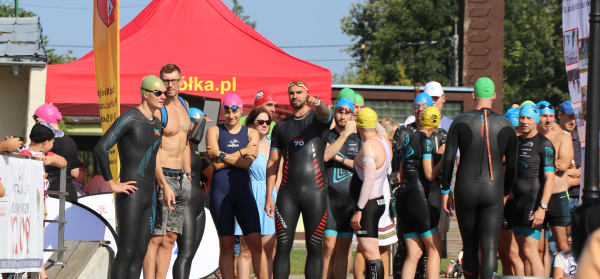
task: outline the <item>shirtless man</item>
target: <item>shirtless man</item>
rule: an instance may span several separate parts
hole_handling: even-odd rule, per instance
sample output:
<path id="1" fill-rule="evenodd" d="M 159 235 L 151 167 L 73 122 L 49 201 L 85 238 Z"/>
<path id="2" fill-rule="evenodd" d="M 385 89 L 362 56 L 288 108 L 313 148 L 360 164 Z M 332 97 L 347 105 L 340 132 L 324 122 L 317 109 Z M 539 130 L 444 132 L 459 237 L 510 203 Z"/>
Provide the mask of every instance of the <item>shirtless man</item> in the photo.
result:
<path id="1" fill-rule="evenodd" d="M 552 129 L 555 119 L 555 111 L 553 106 L 547 101 L 540 101 L 537 105 L 540 111 L 540 120 L 537 126 L 538 132 L 548 138 L 552 143 L 556 151 L 556 164 L 554 184 L 550 201 L 548 205 L 549 208 L 546 214 L 544 224 L 549 224 L 557 245 L 557 251 L 562 251 L 568 249 L 566 233 L 566 226 L 571 220 L 569 208 L 569 201 L 566 192 L 569 187 L 569 182 L 567 173 L 573 159 L 574 154 L 572 141 L 569 135 Z"/>
<path id="2" fill-rule="evenodd" d="M 166 278 L 174 243 L 177 239 L 177 235 L 182 232 L 185 208 L 190 196 L 191 188 L 191 170 L 190 159 L 191 153 L 188 141 L 188 134 L 190 130 L 190 119 L 188 113 L 188 103 L 178 97 L 181 78 L 181 71 L 175 64 L 167 64 L 161 68 L 160 77 L 166 88 L 166 97 L 164 104 L 168 118 L 157 109 L 155 116 L 160 118 L 163 124 L 162 143 L 157 155 L 157 161 L 155 175 L 159 189 L 157 199 L 156 220 L 153 233 L 144 262 L 144 275 L 145 279 L 156 278 Z"/>

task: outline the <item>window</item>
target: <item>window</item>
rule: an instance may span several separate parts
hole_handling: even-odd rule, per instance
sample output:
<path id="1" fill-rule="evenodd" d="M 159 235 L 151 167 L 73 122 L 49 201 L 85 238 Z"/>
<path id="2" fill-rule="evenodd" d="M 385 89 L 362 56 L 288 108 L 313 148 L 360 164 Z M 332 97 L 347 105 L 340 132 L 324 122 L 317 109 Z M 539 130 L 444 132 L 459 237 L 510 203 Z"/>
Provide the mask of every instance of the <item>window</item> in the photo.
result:
<path id="1" fill-rule="evenodd" d="M 457 116 L 463 112 L 462 103 L 463 102 L 445 102 L 444 105 L 442 109 L 442 115 L 444 115 L 449 118 L 453 119 Z"/>

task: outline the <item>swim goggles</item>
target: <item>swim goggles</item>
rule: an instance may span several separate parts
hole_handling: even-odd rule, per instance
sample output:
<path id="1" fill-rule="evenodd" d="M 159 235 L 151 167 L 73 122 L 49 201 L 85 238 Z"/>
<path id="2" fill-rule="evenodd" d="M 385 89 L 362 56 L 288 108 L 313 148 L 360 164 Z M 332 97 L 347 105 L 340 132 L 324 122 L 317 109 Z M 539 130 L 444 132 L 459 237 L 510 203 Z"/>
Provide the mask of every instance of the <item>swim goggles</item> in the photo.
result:
<path id="1" fill-rule="evenodd" d="M 164 92 L 159 90 L 151 90 L 143 88 L 140 88 L 143 90 L 147 92 L 152 93 L 157 97 L 160 97 L 163 93 L 164 95 Z"/>
<path id="2" fill-rule="evenodd" d="M 336 110 L 341 113 L 347 112 L 345 113 L 351 114 L 353 113 L 351 109 L 350 108 L 342 107 L 338 107 Z"/>
<path id="3" fill-rule="evenodd" d="M 420 108 L 418 107 L 422 107 L 424 109 L 428 108 L 429 106 L 430 108 L 430 105 L 426 103 L 424 104 L 414 104 L 414 109 L 417 110 Z"/>
<path id="4" fill-rule="evenodd" d="M 543 104 L 541 105 L 537 108 L 542 109 L 546 108 L 550 109 L 554 109 L 554 106 L 552 105 L 547 105 Z"/>
<path id="5" fill-rule="evenodd" d="M 293 81 L 288 84 L 288 88 L 292 87 L 294 84 L 300 87 L 303 87 L 306 91 L 310 91 L 308 89 L 303 82 L 300 81 L 294 82 Z"/>
<path id="6" fill-rule="evenodd" d="M 226 111 L 233 110 L 231 111 L 235 112 L 241 107 L 237 105 L 233 105 L 231 106 L 223 106 L 224 110 Z"/>

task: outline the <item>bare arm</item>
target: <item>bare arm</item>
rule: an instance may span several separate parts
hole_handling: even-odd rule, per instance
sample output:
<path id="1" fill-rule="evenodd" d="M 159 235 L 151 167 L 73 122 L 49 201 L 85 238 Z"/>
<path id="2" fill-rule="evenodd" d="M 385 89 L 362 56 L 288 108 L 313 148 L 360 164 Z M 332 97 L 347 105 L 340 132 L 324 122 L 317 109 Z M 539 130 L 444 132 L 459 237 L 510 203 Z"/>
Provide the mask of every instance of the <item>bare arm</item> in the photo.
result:
<path id="1" fill-rule="evenodd" d="M 191 165 L 191 149 L 189 145 L 189 143 L 184 150 L 183 157 L 184 155 L 183 162 L 183 169 L 185 173 L 190 173 L 192 172 Z"/>
<path id="2" fill-rule="evenodd" d="M 67 162 L 65 158 L 59 155 L 55 154 L 51 155 L 53 156 L 46 156 L 43 158 L 44 164 L 45 165 L 53 165 L 59 168 L 63 168 L 67 166 Z"/>
<path id="3" fill-rule="evenodd" d="M 160 163 L 160 152 L 158 152 L 156 156 L 155 176 L 155 180 L 158 182 L 160 189 L 164 191 L 165 187 L 168 188 L 169 188 L 167 182 L 163 173 L 161 164 Z"/>
<path id="4" fill-rule="evenodd" d="M 274 200 L 273 202 L 272 198 L 273 189 L 275 185 L 277 180 L 277 176 L 280 170 L 282 163 L 281 157 L 283 153 L 277 149 L 271 149 L 270 152 L 269 159 L 267 163 L 266 176 L 266 197 L 265 210 L 270 217 L 273 218 Z"/>
<path id="5" fill-rule="evenodd" d="M 10 137 L 6 137 L 5 140 L 6 141 L 0 141 L 0 152 L 12 152 L 16 150 L 18 150 L 22 143 L 19 139 L 19 138 Z"/>
<path id="6" fill-rule="evenodd" d="M 80 171 L 79 173 L 79 168 L 75 168 L 71 170 L 70 174 L 73 179 L 77 179 L 79 175 Z"/>
<path id="7" fill-rule="evenodd" d="M 346 158 L 344 158 L 338 155 L 337 154 L 334 158 L 335 161 L 339 163 L 341 163 L 345 166 L 349 168 L 353 168 L 354 166 L 354 160 Z"/>
<path id="8" fill-rule="evenodd" d="M 331 116 L 332 116 L 331 112 L 329 108 L 325 103 L 325 102 L 321 100 L 320 104 L 318 99 L 314 97 L 310 96 L 309 97 L 306 103 L 310 106 L 315 106 L 316 114 L 318 119 L 322 122 L 327 122 L 331 120 Z M 319 103 L 318 106 L 315 104 Z"/>
<path id="9" fill-rule="evenodd" d="M 209 166 L 202 171 L 202 173 L 207 179 L 204 190 L 205 194 L 210 190 L 212 177 L 213 173 L 213 169 Z"/>
<path id="10" fill-rule="evenodd" d="M 279 170 L 277 175 L 277 179 L 275 183 L 275 188 L 278 192 L 281 184 L 282 175 L 283 163 L 284 163 L 283 160 L 279 160 L 281 161 L 280 163 Z"/>
<path id="11" fill-rule="evenodd" d="M 561 143 L 560 148 L 558 153 L 558 157 L 556 160 L 556 172 L 564 172 L 568 171 L 574 156 L 574 151 L 572 143 L 571 137 L 563 133 L 560 136 Z"/>

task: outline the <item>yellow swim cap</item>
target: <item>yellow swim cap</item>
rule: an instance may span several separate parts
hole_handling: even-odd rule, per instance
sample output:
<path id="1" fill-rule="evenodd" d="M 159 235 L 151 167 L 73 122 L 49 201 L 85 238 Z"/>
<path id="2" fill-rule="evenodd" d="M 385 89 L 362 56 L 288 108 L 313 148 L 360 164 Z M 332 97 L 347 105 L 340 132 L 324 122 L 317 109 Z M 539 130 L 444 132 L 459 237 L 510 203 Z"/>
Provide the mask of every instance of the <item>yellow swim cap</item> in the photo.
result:
<path id="1" fill-rule="evenodd" d="M 140 91 L 142 96 L 149 93 L 154 90 L 161 87 L 165 87 L 163 81 L 159 78 L 153 75 L 150 75 L 143 78 Z M 145 91 L 148 90 L 150 91 Z"/>
<path id="2" fill-rule="evenodd" d="M 529 103 L 538 106 L 532 101 L 528 100 L 526 101 L 525 101 L 521 104 L 519 108 L 523 107 L 524 105 Z"/>
<path id="3" fill-rule="evenodd" d="M 377 124 L 377 115 L 375 111 L 370 108 L 363 108 L 358 114 L 356 123 L 358 128 L 375 128 Z"/>
<path id="4" fill-rule="evenodd" d="M 421 116 L 420 121 L 421 126 L 425 128 L 436 128 L 439 126 L 441 119 L 440 111 L 435 107 L 434 106 L 430 106 L 424 110 Z"/>

